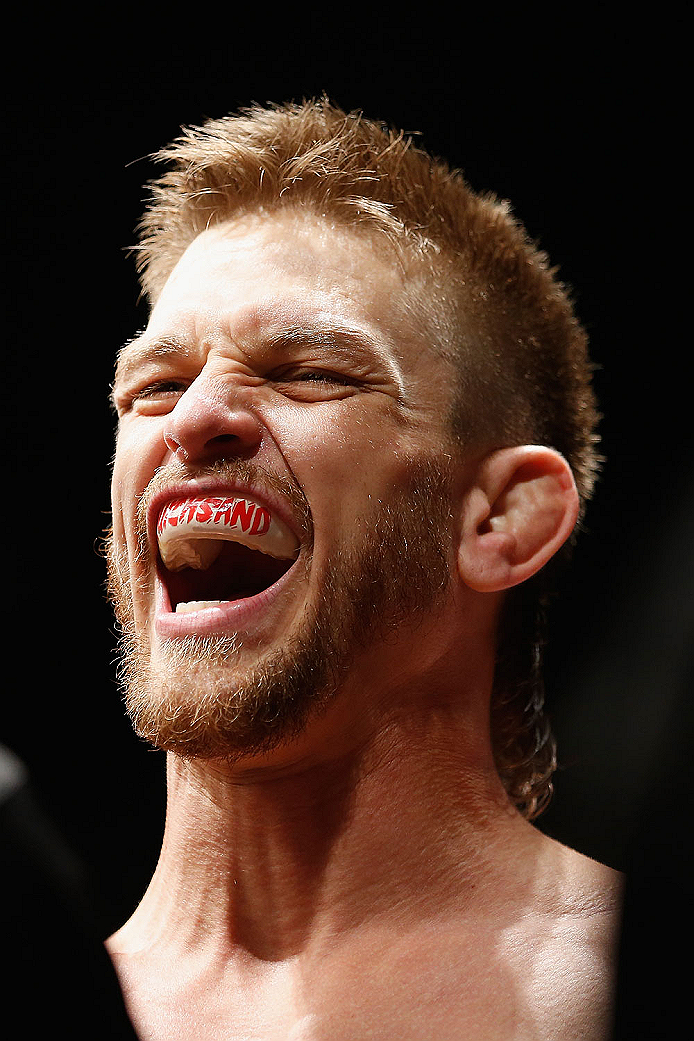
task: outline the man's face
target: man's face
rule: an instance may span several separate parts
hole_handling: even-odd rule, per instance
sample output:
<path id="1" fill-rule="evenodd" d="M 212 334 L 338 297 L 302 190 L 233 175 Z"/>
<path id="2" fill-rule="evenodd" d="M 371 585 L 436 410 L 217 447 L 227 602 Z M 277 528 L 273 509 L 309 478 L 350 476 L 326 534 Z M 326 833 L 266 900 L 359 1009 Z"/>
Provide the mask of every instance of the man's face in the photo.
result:
<path id="1" fill-rule="evenodd" d="M 393 635 L 428 613 L 433 618 L 453 560 L 448 443 L 443 431 L 449 398 L 447 367 L 411 332 L 402 269 L 376 250 L 367 238 L 302 214 L 250 216 L 201 234 L 184 254 L 163 290 L 144 333 L 120 354 L 114 394 L 120 417 L 113 478 L 113 530 L 109 548 L 109 587 L 123 628 L 126 699 L 137 730 L 154 743 L 186 755 L 231 758 L 265 751 L 301 732 L 308 720 L 356 675 L 385 683 L 393 658 Z M 191 560 L 202 544 L 195 536 L 210 534 L 200 518 L 215 529 L 203 542 L 219 555 L 206 568 Z M 173 538 L 174 556 L 162 560 L 161 532 Z M 252 539 L 254 520 L 257 533 L 272 527 L 272 544 Z M 236 524 L 226 528 L 234 498 L 242 501 Z"/>

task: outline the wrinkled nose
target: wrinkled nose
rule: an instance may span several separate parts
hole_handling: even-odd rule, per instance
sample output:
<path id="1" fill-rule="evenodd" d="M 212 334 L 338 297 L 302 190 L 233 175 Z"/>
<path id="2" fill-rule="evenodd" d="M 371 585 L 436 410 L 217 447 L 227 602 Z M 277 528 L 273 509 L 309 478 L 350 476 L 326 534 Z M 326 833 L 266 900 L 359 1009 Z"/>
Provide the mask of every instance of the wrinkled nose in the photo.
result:
<path id="1" fill-rule="evenodd" d="M 169 450 L 181 461 L 192 463 L 210 462 L 219 458 L 235 456 L 249 457 L 256 451 L 262 439 L 262 426 L 260 420 L 253 412 L 243 387 L 234 388 L 217 387 L 210 380 L 203 382 L 195 381 L 180 398 L 169 416 L 165 429 L 164 440 Z"/>

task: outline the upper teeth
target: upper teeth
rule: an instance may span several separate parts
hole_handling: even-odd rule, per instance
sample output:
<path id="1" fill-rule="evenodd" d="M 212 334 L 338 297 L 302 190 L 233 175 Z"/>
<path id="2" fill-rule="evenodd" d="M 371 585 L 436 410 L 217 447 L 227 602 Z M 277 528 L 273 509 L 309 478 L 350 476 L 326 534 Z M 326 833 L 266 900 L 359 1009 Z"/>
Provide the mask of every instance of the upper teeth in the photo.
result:
<path id="1" fill-rule="evenodd" d="M 297 555 L 299 543 L 292 531 L 266 507 L 249 498 L 217 496 L 213 497 L 191 497 L 174 500 L 161 511 L 157 524 L 157 537 L 162 560 L 169 570 L 179 570 L 186 567 L 201 569 L 209 567 L 221 550 L 219 540 L 232 540 L 280 559 L 289 559 Z"/>

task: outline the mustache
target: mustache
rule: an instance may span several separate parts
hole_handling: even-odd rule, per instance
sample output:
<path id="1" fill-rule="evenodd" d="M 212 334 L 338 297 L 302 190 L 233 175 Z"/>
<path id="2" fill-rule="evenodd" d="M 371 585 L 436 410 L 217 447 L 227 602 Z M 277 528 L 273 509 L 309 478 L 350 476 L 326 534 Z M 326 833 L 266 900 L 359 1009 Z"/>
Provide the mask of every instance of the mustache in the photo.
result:
<path id="1" fill-rule="evenodd" d="M 247 460 L 241 459 L 219 459 L 207 464 L 191 465 L 176 459 L 159 468 L 148 483 L 139 499 L 137 512 L 139 539 L 147 541 L 147 518 L 149 507 L 154 498 L 169 487 L 203 479 L 211 480 L 224 485 L 249 485 L 262 496 L 263 491 L 277 494 L 289 504 L 304 541 L 311 545 L 313 541 L 313 526 L 311 510 L 307 498 L 297 482 L 288 477 L 274 474 Z"/>

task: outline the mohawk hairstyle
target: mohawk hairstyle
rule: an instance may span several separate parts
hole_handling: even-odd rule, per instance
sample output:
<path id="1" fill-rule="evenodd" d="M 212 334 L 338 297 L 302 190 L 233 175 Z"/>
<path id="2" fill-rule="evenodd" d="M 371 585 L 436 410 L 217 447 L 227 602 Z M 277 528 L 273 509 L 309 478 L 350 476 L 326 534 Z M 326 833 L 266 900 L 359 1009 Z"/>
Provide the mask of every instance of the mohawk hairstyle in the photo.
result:
<path id="1" fill-rule="evenodd" d="M 252 107 L 183 131 L 179 138 L 152 157 L 167 170 L 153 181 L 134 250 L 143 291 L 153 306 L 173 268 L 194 238 L 209 227 L 248 213 L 296 207 L 383 239 L 396 257 L 409 259 L 411 314 L 427 330 L 428 342 L 454 364 L 456 375 L 450 415 L 450 431 L 460 446 L 494 448 L 527 443 L 547 444 L 563 454 L 572 468 L 583 510 L 590 497 L 599 464 L 596 409 L 585 333 L 575 315 L 569 292 L 511 212 L 509 204 L 490 193 L 475 193 L 459 171 L 414 146 L 412 139 L 356 112 L 346 113 L 325 99 Z M 537 817 L 549 800 L 556 760 L 554 739 L 544 713 L 541 663 L 545 612 L 557 567 L 570 552 L 570 545 L 536 577 L 507 593 L 492 700 L 492 743 L 497 767 L 509 796 L 527 818 Z"/>

